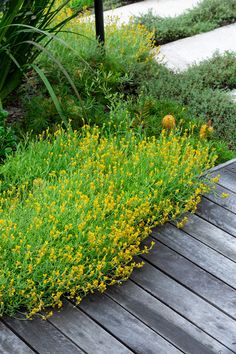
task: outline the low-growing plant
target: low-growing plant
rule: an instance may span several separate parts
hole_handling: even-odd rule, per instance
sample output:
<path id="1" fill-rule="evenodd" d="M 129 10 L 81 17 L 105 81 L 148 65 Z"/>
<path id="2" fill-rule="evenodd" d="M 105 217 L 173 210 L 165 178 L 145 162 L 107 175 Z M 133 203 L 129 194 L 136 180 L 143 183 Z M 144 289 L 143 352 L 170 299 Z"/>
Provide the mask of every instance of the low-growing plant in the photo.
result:
<path id="1" fill-rule="evenodd" d="M 6 119 L 8 115 L 8 112 L 4 110 L 0 107 L 0 162 L 2 162 L 8 154 L 12 153 L 12 151 L 16 149 L 16 147 L 17 139 L 14 131 L 12 127 L 6 123 Z"/>
<path id="2" fill-rule="evenodd" d="M 163 44 L 183 38 L 192 36 L 199 33 L 211 31 L 216 28 L 234 23 L 236 20 L 236 4 L 235 0 L 229 0 L 225 1 L 219 0 L 202 0 L 197 6 L 174 18 L 170 17 L 163 18 L 152 14 L 152 12 L 148 13 L 135 18 L 135 22 L 143 24 L 148 29 L 154 33 L 155 41 L 157 45 Z"/>
<path id="3" fill-rule="evenodd" d="M 191 67 L 186 72 L 180 73 L 175 73 L 168 69 L 162 65 L 154 64 L 152 77 L 147 82 L 143 79 L 143 86 L 141 89 L 145 95 L 151 96 L 155 100 L 170 100 L 175 102 L 179 105 L 185 106 L 190 116 L 205 122 L 211 120 L 215 131 L 215 137 L 227 144 L 229 148 L 236 150 L 236 144 L 235 138 L 236 134 L 236 104 L 226 89 L 229 84 L 230 90 L 236 86 L 234 81 L 236 60 L 235 54 L 231 53 L 227 53 L 223 55 L 216 54 L 213 58 Z"/>
<path id="4" fill-rule="evenodd" d="M 228 51 L 223 54 L 215 53 L 212 58 L 201 62 L 200 64 L 193 64 L 187 71 L 183 73 L 183 79 L 189 82 L 192 86 L 196 86 L 200 88 L 222 89 L 231 90 L 236 88 L 236 53 Z"/>
<path id="5" fill-rule="evenodd" d="M 203 172 L 213 165 L 216 157 L 209 147 L 206 141 L 197 142 L 186 132 L 182 137 L 178 131 L 168 132 L 163 131 L 159 138 L 146 138 L 141 134 L 135 134 L 128 129 L 125 134 L 111 135 L 107 133 L 102 134 L 98 128 L 85 127 L 81 133 L 59 129 L 52 135 L 43 134 L 38 140 L 30 142 L 27 148 L 21 146 L 14 157 L 9 157 L 6 163 L 0 167 L 2 197 L 0 201 L 1 212 L 0 227 L 1 231 L 0 246 L 1 251 L 0 264 L 0 313 L 12 315 L 18 310 L 25 312 L 30 317 L 49 306 L 62 307 L 62 296 L 76 299 L 77 303 L 87 294 L 96 290 L 103 292 L 108 286 L 127 279 L 134 268 L 142 266 L 132 258 L 148 251 L 148 247 L 142 247 L 141 242 L 150 233 L 152 226 L 162 224 L 179 216 L 186 211 L 194 211 L 201 198 L 201 194 L 210 188 L 205 177 L 200 178 Z"/>

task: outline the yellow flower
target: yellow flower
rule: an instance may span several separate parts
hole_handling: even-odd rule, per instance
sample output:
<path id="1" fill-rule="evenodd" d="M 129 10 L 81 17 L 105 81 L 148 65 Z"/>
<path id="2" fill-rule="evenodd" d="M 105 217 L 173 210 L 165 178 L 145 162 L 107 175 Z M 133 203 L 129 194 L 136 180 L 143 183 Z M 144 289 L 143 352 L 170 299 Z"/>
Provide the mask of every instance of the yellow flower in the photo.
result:
<path id="1" fill-rule="evenodd" d="M 229 194 L 228 193 L 224 193 L 224 191 L 221 195 L 222 198 L 228 198 L 229 196 Z"/>

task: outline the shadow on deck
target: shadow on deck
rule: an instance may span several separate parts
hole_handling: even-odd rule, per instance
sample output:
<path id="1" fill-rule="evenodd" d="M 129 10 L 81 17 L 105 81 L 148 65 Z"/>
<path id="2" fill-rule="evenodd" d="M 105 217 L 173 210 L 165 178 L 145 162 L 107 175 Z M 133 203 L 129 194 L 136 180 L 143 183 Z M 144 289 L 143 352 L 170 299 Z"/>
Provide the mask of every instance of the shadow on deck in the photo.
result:
<path id="1" fill-rule="evenodd" d="M 46 321 L 39 320 L 25 321 L 4 318 L 0 323 L 0 354 L 27 354 L 31 353 L 48 354 L 74 354 L 78 353 L 99 354 L 124 354 L 128 353 L 153 354 L 169 354 L 178 353 L 201 354 L 219 353 L 224 354 L 236 353 L 236 161 L 232 159 L 230 163 L 220 166 L 213 171 L 213 175 L 220 173 L 221 178 L 217 187 L 219 194 L 228 193 L 229 197 L 225 199 L 213 194 L 204 196 L 196 214 L 190 216 L 188 224 L 181 231 L 170 223 L 153 231 L 151 238 L 156 240 L 156 246 L 145 258 L 146 265 L 141 269 L 134 272 L 130 280 L 121 286 L 116 286 L 110 289 L 103 295 L 88 296 L 77 309 L 67 300 L 62 311 L 55 313 L 53 317 Z"/>

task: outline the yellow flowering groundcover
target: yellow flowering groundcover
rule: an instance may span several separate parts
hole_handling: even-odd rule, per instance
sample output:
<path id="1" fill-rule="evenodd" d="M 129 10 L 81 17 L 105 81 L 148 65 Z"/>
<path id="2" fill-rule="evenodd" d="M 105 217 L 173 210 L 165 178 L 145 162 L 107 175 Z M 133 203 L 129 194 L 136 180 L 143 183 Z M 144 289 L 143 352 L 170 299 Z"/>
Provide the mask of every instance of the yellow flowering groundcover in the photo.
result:
<path id="1" fill-rule="evenodd" d="M 0 168 L 1 178 L 0 224 L 0 314 L 14 315 L 20 309 L 31 316 L 50 306 L 58 308 L 62 306 L 62 296 L 76 299 L 77 303 L 88 293 L 98 290 L 102 292 L 108 286 L 127 279 L 134 268 L 142 265 L 134 261 L 133 257 L 148 251 L 147 247 L 143 248 L 141 242 L 149 235 L 152 226 L 164 224 L 167 220 L 176 218 L 188 210 L 194 211 L 202 193 L 209 189 L 205 177 L 199 178 L 203 171 L 214 165 L 215 157 L 205 142 L 195 142 L 187 133 L 181 136 L 178 132 L 171 133 L 163 131 L 159 138 L 147 138 L 129 131 L 122 135 L 101 134 L 98 128 L 84 127 L 81 132 L 59 129 L 52 135 L 46 133 L 24 147 L 19 148 L 14 157 L 9 157 L 6 163 Z"/>

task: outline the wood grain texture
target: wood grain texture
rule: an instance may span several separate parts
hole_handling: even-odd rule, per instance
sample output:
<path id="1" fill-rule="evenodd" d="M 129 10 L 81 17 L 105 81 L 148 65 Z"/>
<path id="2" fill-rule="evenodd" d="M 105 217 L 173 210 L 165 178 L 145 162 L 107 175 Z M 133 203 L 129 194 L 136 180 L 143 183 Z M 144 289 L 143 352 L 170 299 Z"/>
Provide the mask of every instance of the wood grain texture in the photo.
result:
<path id="1" fill-rule="evenodd" d="M 210 193 L 206 195 L 207 199 L 211 200 L 213 202 L 218 204 L 228 210 L 231 211 L 236 214 L 236 193 L 233 192 L 225 188 L 220 185 L 217 185 L 215 190 Z M 228 197 L 226 198 L 222 198 L 222 193 L 224 193 L 228 194 Z"/>
<path id="2" fill-rule="evenodd" d="M 236 173 L 236 162 L 234 162 L 232 163 L 226 167 L 224 168 L 234 173 Z"/>
<path id="3" fill-rule="evenodd" d="M 220 279 L 224 282 L 236 289 L 236 263 L 223 256 L 217 252 L 193 238 L 188 235 L 181 230 L 170 224 L 166 224 L 163 228 L 157 229 L 154 230 L 152 236 L 174 250 L 194 263 L 213 275 Z"/>
<path id="4" fill-rule="evenodd" d="M 123 306 L 153 329 L 169 340 L 172 343 L 185 353 L 194 354 L 210 354 L 227 351 L 226 348 L 221 345 L 216 341 L 191 323 L 150 294 L 131 281 L 128 281 L 121 286 L 115 286 L 108 290 L 108 295 Z"/>
<path id="5" fill-rule="evenodd" d="M 229 166 L 225 167 L 227 168 L 223 168 L 218 171 L 211 174 L 212 178 L 213 177 L 217 175 L 220 175 L 220 179 L 218 183 L 219 184 L 228 189 L 232 191 L 232 192 L 236 192 L 236 174 L 233 172 L 229 170 Z"/>
<path id="6" fill-rule="evenodd" d="M 229 315 L 236 319 L 236 291 L 204 270 L 200 268 L 190 261 L 158 241 L 155 246 L 148 255 L 143 257 L 156 267 L 164 272 L 189 289 Z M 159 233 L 159 238 L 161 241 L 166 237 Z"/>
<path id="7" fill-rule="evenodd" d="M 164 354 L 181 353 L 179 350 L 143 323 L 105 295 L 92 295 L 94 296 L 89 296 L 81 303 L 80 307 L 107 330 L 124 343 L 132 350 L 136 353 L 141 354 Z"/>
<path id="8" fill-rule="evenodd" d="M 19 334 L 19 336 L 35 350 L 41 354 L 80 354 L 85 353 L 74 344 L 65 336 L 47 321 L 36 318 L 32 320 L 21 320 L 13 318 L 5 318 L 4 320 L 10 328 Z"/>
<path id="9" fill-rule="evenodd" d="M 69 338 L 87 353 L 102 354 L 109 354 L 113 352 L 117 354 L 131 354 L 131 351 L 123 345 L 111 335 L 107 332 L 101 327 L 93 321 L 85 314 L 80 310 L 67 301 L 64 301 L 63 308 L 60 312 L 56 312 L 53 317 L 50 318 L 50 322 L 64 333 Z"/>
<path id="10" fill-rule="evenodd" d="M 36 353 L 32 350 L 16 335 L 2 322 L 0 322 L 0 353 L 3 354 L 31 354 Z"/>
<path id="11" fill-rule="evenodd" d="M 204 219 L 208 221 L 219 228 L 227 232 L 236 237 L 236 215 L 228 210 L 218 205 L 203 197 L 201 202 L 198 207 L 196 214 L 200 216 Z"/>
<path id="12" fill-rule="evenodd" d="M 131 278 L 138 284 L 172 309 L 203 330 L 208 334 L 234 352 L 236 351 L 236 322 L 207 302 L 156 268 L 149 264 L 146 264 L 142 270 L 138 270 L 134 272 Z"/>
<path id="13" fill-rule="evenodd" d="M 188 214 L 188 222 L 182 229 L 190 235 L 191 235 L 198 240 L 209 246 L 220 253 L 227 257 L 236 263 L 236 237 L 232 236 L 226 232 L 218 228 L 212 224 L 196 215 L 192 214 Z"/>

